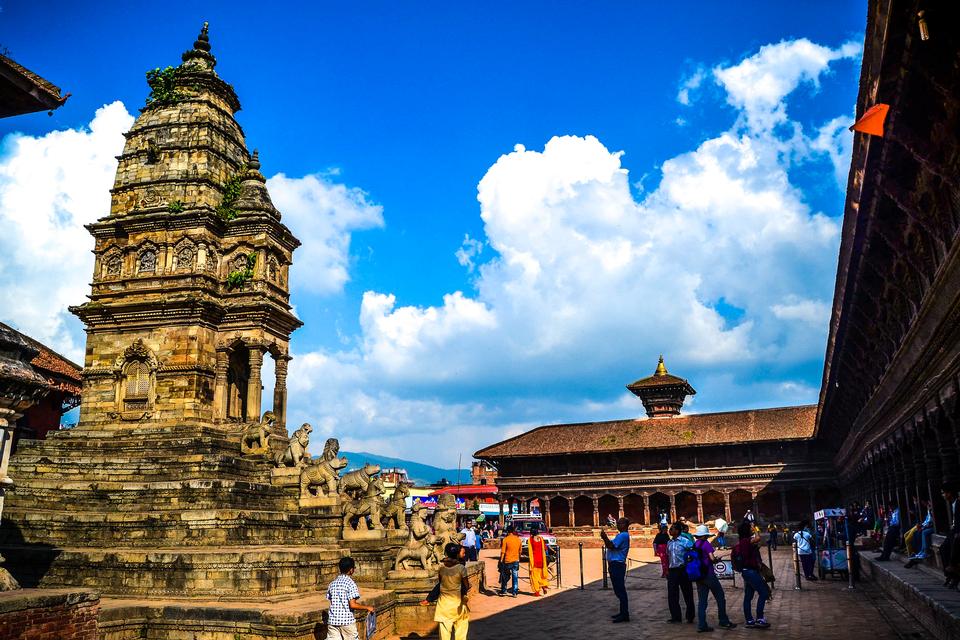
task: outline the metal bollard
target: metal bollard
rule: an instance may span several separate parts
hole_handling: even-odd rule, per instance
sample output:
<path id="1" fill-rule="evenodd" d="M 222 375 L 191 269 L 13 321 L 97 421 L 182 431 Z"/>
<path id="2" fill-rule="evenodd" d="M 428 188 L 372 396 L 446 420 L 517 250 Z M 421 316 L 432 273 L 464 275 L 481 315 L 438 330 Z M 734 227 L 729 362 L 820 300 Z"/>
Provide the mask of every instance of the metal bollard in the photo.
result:
<path id="1" fill-rule="evenodd" d="M 561 548 L 558 542 L 557 547 L 556 575 L 557 589 L 561 588 L 562 584 L 562 577 Z"/>
<path id="2" fill-rule="evenodd" d="M 802 590 L 801 581 L 801 576 L 800 561 L 798 551 L 798 545 L 795 541 L 792 545 L 794 565 L 795 569 L 795 590 Z"/>
<path id="3" fill-rule="evenodd" d="M 580 580 L 580 589 L 583 590 L 584 588 L 584 580 L 583 557 L 583 542 L 578 543 L 579 551 L 579 558 Z"/>
<path id="4" fill-rule="evenodd" d="M 772 549 L 771 545 L 767 544 L 768 554 L 768 565 L 770 568 L 772 573 L 773 569 L 772 554 Z"/>
<path id="5" fill-rule="evenodd" d="M 849 538 L 847 539 L 846 546 L 847 561 L 848 581 L 848 589 L 855 589 L 854 581 L 853 560 L 853 546 Z"/>
<path id="6" fill-rule="evenodd" d="M 601 560 L 602 562 L 602 568 L 603 584 L 602 588 L 605 590 L 609 589 L 608 582 L 607 557 L 607 550 L 605 546 L 602 550 Z"/>

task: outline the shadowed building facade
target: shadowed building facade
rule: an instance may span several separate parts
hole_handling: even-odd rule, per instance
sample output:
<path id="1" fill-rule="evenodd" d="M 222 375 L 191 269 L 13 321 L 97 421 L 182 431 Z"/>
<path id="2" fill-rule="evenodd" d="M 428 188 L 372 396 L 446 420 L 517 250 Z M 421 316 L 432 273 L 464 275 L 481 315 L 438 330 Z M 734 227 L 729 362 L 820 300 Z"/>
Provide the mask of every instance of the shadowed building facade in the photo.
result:
<path id="1" fill-rule="evenodd" d="M 748 509 L 773 520 L 797 520 L 837 498 L 829 453 L 813 440 L 816 405 L 691 415 L 679 415 L 685 397 L 696 392 L 687 380 L 668 373 L 662 357 L 653 375 L 630 384 L 627 388 L 642 400 L 648 418 L 544 426 L 480 450 L 474 456 L 496 466 L 501 499 L 507 504 L 540 499 L 548 526 L 598 526 L 610 517 L 624 516 L 644 525 L 656 522 L 661 511 L 674 520 L 680 516 L 700 522 L 711 516 L 723 516 L 728 520 L 741 518 Z"/>

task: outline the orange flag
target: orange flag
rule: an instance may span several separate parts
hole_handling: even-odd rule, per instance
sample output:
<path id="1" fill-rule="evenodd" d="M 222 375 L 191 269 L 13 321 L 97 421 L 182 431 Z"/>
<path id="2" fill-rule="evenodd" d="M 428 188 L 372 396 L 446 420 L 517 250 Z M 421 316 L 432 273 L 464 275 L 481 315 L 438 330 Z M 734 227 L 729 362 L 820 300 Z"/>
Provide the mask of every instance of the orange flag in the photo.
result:
<path id="1" fill-rule="evenodd" d="M 883 137 L 884 133 L 883 127 L 889 109 L 889 105 L 882 103 L 878 103 L 866 111 L 862 117 L 853 125 L 850 128 L 851 131 L 857 131 L 881 137 Z"/>

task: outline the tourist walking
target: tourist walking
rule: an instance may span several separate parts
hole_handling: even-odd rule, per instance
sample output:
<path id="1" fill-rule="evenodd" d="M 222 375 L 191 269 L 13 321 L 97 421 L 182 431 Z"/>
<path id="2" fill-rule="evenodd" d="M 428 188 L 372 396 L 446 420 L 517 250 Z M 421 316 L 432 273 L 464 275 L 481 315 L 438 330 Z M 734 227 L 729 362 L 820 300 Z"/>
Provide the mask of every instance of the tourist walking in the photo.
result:
<path id="1" fill-rule="evenodd" d="M 466 554 L 468 561 L 477 561 L 477 535 L 475 530 L 473 521 L 468 519 L 460 533 L 464 535 L 462 544 L 466 551 Z"/>
<path id="2" fill-rule="evenodd" d="M 529 578 L 532 592 L 535 597 L 546 594 L 549 584 L 548 553 L 546 541 L 539 534 L 539 527 L 535 523 L 531 528 L 531 536 L 528 543 L 528 560 Z"/>
<path id="3" fill-rule="evenodd" d="M 667 547 L 670 537 L 667 532 L 668 530 L 665 525 L 660 525 L 659 531 L 654 538 L 653 543 L 653 549 L 656 556 L 660 559 L 661 563 L 662 573 L 661 577 L 668 578 L 668 573 L 669 563 L 667 555 Z"/>
<path id="4" fill-rule="evenodd" d="M 691 624 L 694 619 L 694 609 L 692 584 L 686 572 L 685 563 L 685 554 L 690 547 L 685 539 L 681 535 L 680 525 L 676 523 L 670 527 L 669 534 L 670 538 L 667 544 L 668 570 L 668 606 L 670 613 L 669 623 L 678 623 L 682 622 L 679 598 L 682 593 L 685 605 L 686 621 Z"/>
<path id="5" fill-rule="evenodd" d="M 468 602 L 470 586 L 465 565 L 460 562 L 461 545 L 451 542 L 446 545 L 444 558 L 439 570 L 440 592 L 434 615 L 434 621 L 439 623 L 439 630 L 440 640 L 466 640 L 469 626 L 469 613 Z"/>
<path id="6" fill-rule="evenodd" d="M 613 621 L 617 623 L 629 621 L 628 597 L 625 586 L 626 562 L 630 546 L 630 537 L 628 531 L 630 522 L 626 517 L 618 518 L 617 525 L 618 533 L 611 541 L 605 530 L 601 530 L 600 535 L 607 549 L 608 570 L 615 594 L 619 601 L 619 612 L 613 616 Z"/>
<path id="7" fill-rule="evenodd" d="M 767 544 L 772 551 L 776 551 L 778 547 L 778 540 L 779 534 L 778 529 L 776 525 L 770 522 L 767 527 L 767 531 L 768 535 Z"/>
<path id="8" fill-rule="evenodd" d="M 499 596 L 505 596 L 507 583 L 512 577 L 512 588 L 511 593 L 512 597 L 517 597 L 519 580 L 518 576 L 520 556 L 522 543 L 513 525 L 506 526 L 506 534 L 501 541 L 499 566 L 500 564 L 500 587 Z"/>
<path id="9" fill-rule="evenodd" d="M 699 572 L 701 577 L 697 580 L 698 604 L 698 632 L 711 632 L 714 628 L 707 626 L 706 615 L 709 595 L 712 593 L 717 603 L 719 626 L 728 630 L 737 626 L 729 620 L 727 615 L 724 591 L 715 573 L 714 564 L 720 559 L 714 555 L 714 548 L 707 539 L 710 535 L 709 527 L 705 525 L 699 525 L 694 534 L 696 541 L 693 548 L 696 553 L 695 561 L 700 563 Z"/>
<path id="10" fill-rule="evenodd" d="M 338 563 L 339 575 L 329 584 L 326 595 L 329 602 L 327 629 L 327 640 L 354 640 L 358 639 L 358 633 L 354 611 L 358 610 L 372 613 L 376 610 L 373 607 L 359 604 L 360 592 L 352 577 L 355 570 L 355 561 L 349 556 L 341 557 Z"/>
<path id="11" fill-rule="evenodd" d="M 804 575 L 807 580 L 816 581 L 817 577 L 813 573 L 814 565 L 813 538 L 807 529 L 808 525 L 807 521 L 800 522 L 800 529 L 794 534 L 793 539 L 797 547 L 797 551 Z"/>
<path id="12" fill-rule="evenodd" d="M 734 570 L 741 573 L 744 585 L 743 607 L 746 627 L 766 629 L 770 626 L 764 618 L 764 606 L 770 595 L 770 589 L 761 574 L 762 559 L 759 548 L 760 536 L 753 533 L 748 523 L 742 523 L 738 529 L 739 541 L 733 549 L 731 557 Z M 752 615 L 752 599 L 757 594 L 756 617 Z"/>

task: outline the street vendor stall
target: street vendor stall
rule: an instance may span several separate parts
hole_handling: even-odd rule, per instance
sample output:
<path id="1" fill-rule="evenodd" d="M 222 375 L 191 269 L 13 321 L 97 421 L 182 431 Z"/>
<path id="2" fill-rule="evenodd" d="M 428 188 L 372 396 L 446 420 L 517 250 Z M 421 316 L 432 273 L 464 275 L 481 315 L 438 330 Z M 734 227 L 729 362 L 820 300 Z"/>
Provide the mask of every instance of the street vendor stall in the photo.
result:
<path id="1" fill-rule="evenodd" d="M 818 562 L 818 576 L 821 580 L 828 574 L 832 577 L 838 575 L 844 580 L 848 580 L 848 568 L 846 546 L 846 529 L 845 524 L 846 510 L 842 508 L 827 508 L 815 512 L 814 517 L 816 524 L 816 539 Z"/>

